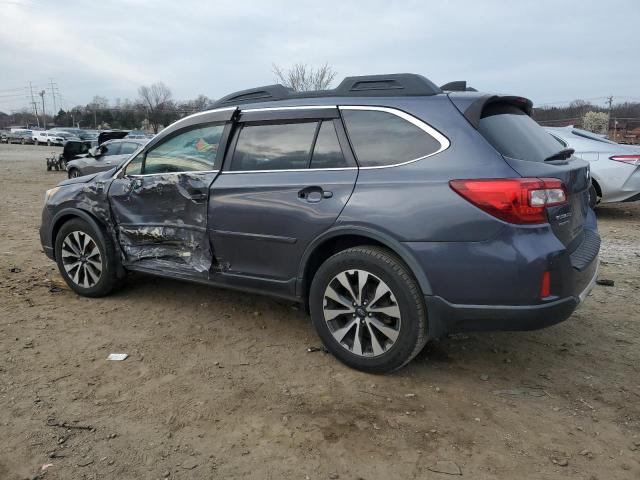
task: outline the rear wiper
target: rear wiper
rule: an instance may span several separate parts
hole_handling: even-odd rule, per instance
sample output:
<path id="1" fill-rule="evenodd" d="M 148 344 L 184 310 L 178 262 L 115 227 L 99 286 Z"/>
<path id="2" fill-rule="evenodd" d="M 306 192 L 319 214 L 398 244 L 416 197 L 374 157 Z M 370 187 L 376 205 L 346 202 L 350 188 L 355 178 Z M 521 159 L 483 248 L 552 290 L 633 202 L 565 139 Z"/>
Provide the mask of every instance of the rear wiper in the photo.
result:
<path id="1" fill-rule="evenodd" d="M 572 148 L 565 148 L 551 155 L 544 159 L 545 162 L 549 161 L 558 160 L 564 160 L 570 158 L 574 153 L 576 151 Z"/>

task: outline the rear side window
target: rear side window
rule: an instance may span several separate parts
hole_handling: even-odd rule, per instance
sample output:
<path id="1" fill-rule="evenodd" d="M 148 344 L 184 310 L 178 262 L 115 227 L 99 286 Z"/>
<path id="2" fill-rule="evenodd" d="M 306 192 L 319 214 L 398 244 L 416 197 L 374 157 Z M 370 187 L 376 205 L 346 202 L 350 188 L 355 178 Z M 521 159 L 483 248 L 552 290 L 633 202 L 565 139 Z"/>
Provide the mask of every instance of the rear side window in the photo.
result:
<path id="1" fill-rule="evenodd" d="M 521 160 L 542 162 L 548 157 L 558 152 L 562 147 L 555 138 L 550 135 L 522 110 L 512 105 L 497 103 L 486 106 L 480 120 L 478 130 L 493 147 L 504 156 Z"/>
<path id="2" fill-rule="evenodd" d="M 314 121 L 302 123 L 250 125 L 244 125 L 239 135 L 231 164 L 231 170 L 240 171 L 272 170 L 305 169 L 309 164 L 312 145 L 318 123 Z"/>
<path id="3" fill-rule="evenodd" d="M 441 147 L 440 143 L 426 132 L 409 122 L 393 114 L 387 112 L 368 110 L 355 110 L 345 109 L 341 111 L 349 137 L 359 163 L 363 167 L 394 165 L 418 159 L 437 152 Z"/>
<path id="4" fill-rule="evenodd" d="M 349 166 L 340 147 L 334 124 L 332 121 L 323 121 L 320 128 L 315 144 L 311 162 L 310 168 L 340 168 Z"/>

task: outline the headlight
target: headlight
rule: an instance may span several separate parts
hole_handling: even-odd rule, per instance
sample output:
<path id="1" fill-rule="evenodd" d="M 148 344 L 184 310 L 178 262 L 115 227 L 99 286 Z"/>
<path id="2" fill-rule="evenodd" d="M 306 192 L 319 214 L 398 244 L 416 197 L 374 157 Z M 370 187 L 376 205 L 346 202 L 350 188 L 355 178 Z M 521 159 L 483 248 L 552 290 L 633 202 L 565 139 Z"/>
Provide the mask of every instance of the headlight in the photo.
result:
<path id="1" fill-rule="evenodd" d="M 60 187 L 56 187 L 51 189 L 50 189 L 45 192 L 44 200 L 44 204 L 46 205 L 51 197 L 60 189 Z"/>

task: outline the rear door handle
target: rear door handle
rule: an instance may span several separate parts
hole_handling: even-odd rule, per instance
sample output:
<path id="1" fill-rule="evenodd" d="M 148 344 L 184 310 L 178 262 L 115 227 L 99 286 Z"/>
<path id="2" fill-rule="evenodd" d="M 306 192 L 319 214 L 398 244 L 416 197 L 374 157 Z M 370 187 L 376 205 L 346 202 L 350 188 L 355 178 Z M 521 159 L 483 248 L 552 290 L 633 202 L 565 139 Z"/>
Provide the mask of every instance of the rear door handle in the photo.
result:
<path id="1" fill-rule="evenodd" d="M 320 202 L 323 198 L 327 199 L 333 197 L 333 192 L 324 190 L 324 189 L 318 186 L 309 186 L 311 187 L 306 187 L 298 192 L 298 197 L 303 200 L 305 200 L 310 203 L 315 203 Z"/>

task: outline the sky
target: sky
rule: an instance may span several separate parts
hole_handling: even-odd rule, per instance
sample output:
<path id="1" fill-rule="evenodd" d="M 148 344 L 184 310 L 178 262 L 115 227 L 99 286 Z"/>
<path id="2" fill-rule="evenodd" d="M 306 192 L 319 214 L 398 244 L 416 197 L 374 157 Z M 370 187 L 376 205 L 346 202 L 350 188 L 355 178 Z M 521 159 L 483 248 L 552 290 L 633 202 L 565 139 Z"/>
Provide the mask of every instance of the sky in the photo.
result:
<path id="1" fill-rule="evenodd" d="M 89 103 L 93 96 L 136 99 L 138 86 L 161 81 L 171 88 L 175 99 L 184 100 L 203 94 L 214 99 L 236 90 L 274 83 L 273 62 L 285 68 L 299 62 L 315 65 L 329 64 L 337 72 L 335 86 L 344 76 L 408 72 L 423 74 L 439 85 L 455 80 L 465 80 L 477 90 L 515 94 L 531 98 L 536 105 L 565 104 L 578 97 L 602 105 L 609 94 L 617 101 L 640 101 L 640 56 L 637 37 L 640 23 L 640 0 L 612 0 L 448 1 L 369 1 L 325 0 L 312 2 L 268 0 L 264 1 L 120 0 L 89 1 L 49 0 L 0 0 L 0 111 L 8 112 L 28 106 L 30 81 L 36 93 L 45 89 L 47 110 L 51 109 L 51 80 L 57 93 L 57 107 Z"/>

